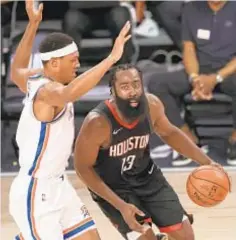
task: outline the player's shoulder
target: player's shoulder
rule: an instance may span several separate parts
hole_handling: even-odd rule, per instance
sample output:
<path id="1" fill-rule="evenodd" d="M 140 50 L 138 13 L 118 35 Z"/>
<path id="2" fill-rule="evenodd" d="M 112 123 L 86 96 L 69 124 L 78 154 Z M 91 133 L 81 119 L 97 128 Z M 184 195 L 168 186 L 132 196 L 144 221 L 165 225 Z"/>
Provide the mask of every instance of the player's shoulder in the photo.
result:
<path id="1" fill-rule="evenodd" d="M 162 104 L 159 98 L 156 96 L 150 93 L 146 93 L 146 96 L 149 106 L 154 107 L 161 106 Z"/>
<path id="2" fill-rule="evenodd" d="M 154 122 L 162 116 L 164 112 L 164 108 L 162 103 L 158 97 L 152 94 L 146 94 L 146 96 L 149 106 L 149 111 L 152 121 Z"/>
<path id="3" fill-rule="evenodd" d="M 107 118 L 101 113 L 94 110 L 93 110 L 89 112 L 85 119 L 84 124 L 85 125 L 91 129 L 103 129 L 109 126 L 109 124 Z"/>

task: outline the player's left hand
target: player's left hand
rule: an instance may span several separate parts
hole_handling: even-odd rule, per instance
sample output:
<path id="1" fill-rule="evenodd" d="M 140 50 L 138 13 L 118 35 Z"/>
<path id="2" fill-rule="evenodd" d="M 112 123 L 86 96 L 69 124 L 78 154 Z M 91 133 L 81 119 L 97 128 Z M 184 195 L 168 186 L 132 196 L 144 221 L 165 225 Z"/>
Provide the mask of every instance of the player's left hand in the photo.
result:
<path id="1" fill-rule="evenodd" d="M 127 21 L 123 28 L 121 30 L 117 38 L 116 39 L 110 55 L 114 62 L 115 63 L 120 60 L 121 57 L 123 53 L 125 44 L 131 37 L 130 31 L 131 27 L 131 25 L 130 21 Z"/>
<path id="2" fill-rule="evenodd" d="M 137 221 L 136 216 L 137 215 L 144 216 L 145 214 L 135 206 L 133 204 L 125 203 L 120 211 L 125 221 L 131 230 L 136 231 L 144 234 L 145 230 L 141 224 Z"/>
<path id="3" fill-rule="evenodd" d="M 29 21 L 33 23 L 40 23 L 42 19 L 43 5 L 44 4 L 40 3 L 37 10 L 35 7 L 35 1 L 33 0 L 26 0 L 25 2 L 27 14 L 29 18 Z"/>
<path id="4" fill-rule="evenodd" d="M 228 179 L 229 183 L 229 192 L 231 192 L 231 187 L 232 185 L 231 180 L 228 174 L 223 167 L 223 166 L 213 161 L 212 162 L 210 165 L 215 167 L 224 172 L 226 175 Z"/>

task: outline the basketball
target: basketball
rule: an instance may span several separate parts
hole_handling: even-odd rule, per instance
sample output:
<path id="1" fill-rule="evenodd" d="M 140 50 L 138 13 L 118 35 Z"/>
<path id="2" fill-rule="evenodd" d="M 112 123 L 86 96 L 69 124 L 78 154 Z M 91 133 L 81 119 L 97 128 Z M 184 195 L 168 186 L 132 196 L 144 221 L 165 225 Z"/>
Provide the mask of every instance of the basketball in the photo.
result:
<path id="1" fill-rule="evenodd" d="M 189 176 L 187 180 L 186 189 L 187 187 L 187 193 L 190 199 L 196 204 L 203 207 L 211 207 L 216 205 L 222 202 L 226 197 L 229 192 L 230 188 L 230 183 L 228 175 L 224 171 L 220 169 L 215 166 L 208 165 L 204 165 L 199 167 L 192 172 Z"/>

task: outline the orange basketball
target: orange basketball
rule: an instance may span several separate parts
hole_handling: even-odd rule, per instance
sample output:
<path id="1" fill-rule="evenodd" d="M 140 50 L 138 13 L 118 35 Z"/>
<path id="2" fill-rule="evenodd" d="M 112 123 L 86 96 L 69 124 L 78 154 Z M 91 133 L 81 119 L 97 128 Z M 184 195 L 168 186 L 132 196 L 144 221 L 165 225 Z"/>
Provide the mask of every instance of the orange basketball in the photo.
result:
<path id="1" fill-rule="evenodd" d="M 188 177 L 186 186 L 188 195 L 193 202 L 198 205 L 204 207 L 211 207 L 216 205 L 222 202 L 226 197 L 229 192 L 230 188 L 230 182 L 227 174 L 222 170 L 214 166 L 209 165 L 205 165 L 199 167 L 192 172 Z"/>

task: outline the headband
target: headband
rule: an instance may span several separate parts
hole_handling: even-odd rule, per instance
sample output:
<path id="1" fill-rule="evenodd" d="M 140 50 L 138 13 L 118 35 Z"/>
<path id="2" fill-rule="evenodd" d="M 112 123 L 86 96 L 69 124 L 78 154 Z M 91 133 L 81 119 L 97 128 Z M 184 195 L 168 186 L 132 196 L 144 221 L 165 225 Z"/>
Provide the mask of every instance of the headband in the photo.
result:
<path id="1" fill-rule="evenodd" d="M 72 42 L 72 43 L 64 47 L 53 51 L 42 53 L 40 53 L 40 57 L 42 61 L 47 61 L 51 59 L 52 58 L 56 58 L 65 56 L 75 52 L 78 51 L 77 44 L 76 46 L 75 42 Z"/>

